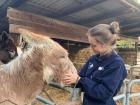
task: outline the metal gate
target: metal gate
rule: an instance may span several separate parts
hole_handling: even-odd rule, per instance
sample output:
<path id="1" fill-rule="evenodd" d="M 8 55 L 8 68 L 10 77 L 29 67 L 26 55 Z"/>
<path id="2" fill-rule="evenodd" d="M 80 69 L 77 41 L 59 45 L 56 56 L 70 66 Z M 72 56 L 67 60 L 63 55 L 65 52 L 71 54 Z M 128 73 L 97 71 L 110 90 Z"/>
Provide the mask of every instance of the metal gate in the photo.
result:
<path id="1" fill-rule="evenodd" d="M 134 83 L 136 83 L 140 84 L 140 79 L 137 79 L 133 80 L 126 80 L 123 87 L 123 93 L 118 95 L 113 98 L 115 101 L 122 100 L 123 101 L 123 105 L 129 105 L 130 101 L 131 98 L 140 96 L 140 92 L 135 93 L 131 93 L 131 89 Z M 35 98 L 45 104 L 50 105 L 56 105 L 54 103 L 40 96 L 38 96 Z"/>

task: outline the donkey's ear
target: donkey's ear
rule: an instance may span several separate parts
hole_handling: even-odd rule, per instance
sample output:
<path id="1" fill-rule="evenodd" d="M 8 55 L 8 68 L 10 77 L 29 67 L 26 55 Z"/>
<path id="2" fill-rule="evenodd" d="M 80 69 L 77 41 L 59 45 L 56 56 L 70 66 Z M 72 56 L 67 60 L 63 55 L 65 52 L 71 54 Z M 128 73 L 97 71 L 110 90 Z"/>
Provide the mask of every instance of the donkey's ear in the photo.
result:
<path id="1" fill-rule="evenodd" d="M 12 37 L 5 31 L 3 31 L 1 36 L 2 38 L 2 40 L 6 40 L 11 39 L 12 41 Z"/>
<path id="2" fill-rule="evenodd" d="M 3 40 L 7 40 L 8 38 L 8 33 L 5 31 L 3 31 L 1 35 L 2 39 Z"/>
<path id="3" fill-rule="evenodd" d="M 6 35 L 6 37 L 8 33 L 5 31 L 4 32 L 3 30 L 2 35 Z"/>
<path id="4" fill-rule="evenodd" d="M 2 41 L 2 34 L 0 34 L 0 41 Z"/>

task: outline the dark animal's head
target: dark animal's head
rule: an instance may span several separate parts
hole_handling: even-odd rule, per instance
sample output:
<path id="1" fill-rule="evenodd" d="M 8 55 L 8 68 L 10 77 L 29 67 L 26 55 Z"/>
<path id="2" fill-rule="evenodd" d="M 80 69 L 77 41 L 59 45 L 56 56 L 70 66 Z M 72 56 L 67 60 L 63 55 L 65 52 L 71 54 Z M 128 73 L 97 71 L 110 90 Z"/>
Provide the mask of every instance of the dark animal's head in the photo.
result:
<path id="1" fill-rule="evenodd" d="M 4 31 L 4 33 L 3 31 L 1 35 L 0 33 L 0 61 L 3 63 L 7 63 L 11 60 L 15 58 L 17 55 L 17 49 L 11 36 L 10 37 L 10 33 L 9 35 L 8 33 Z"/>

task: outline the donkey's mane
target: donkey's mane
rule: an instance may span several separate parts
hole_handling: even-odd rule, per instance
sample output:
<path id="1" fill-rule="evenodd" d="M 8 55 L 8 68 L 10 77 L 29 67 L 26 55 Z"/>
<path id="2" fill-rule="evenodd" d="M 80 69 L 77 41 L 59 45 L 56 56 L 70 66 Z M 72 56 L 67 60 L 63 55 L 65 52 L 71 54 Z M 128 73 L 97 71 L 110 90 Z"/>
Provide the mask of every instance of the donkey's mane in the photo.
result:
<path id="1" fill-rule="evenodd" d="M 20 71 L 18 70 L 22 71 L 21 67 L 22 68 L 24 69 L 24 68 L 28 69 L 27 66 L 28 68 L 27 64 L 30 65 L 31 63 L 31 61 L 29 60 L 33 59 L 37 59 L 32 61 L 41 60 L 41 56 L 44 56 L 42 55 L 41 55 L 44 50 L 46 51 L 45 55 L 48 56 L 52 54 L 50 53 L 55 52 L 52 50 L 57 49 L 61 49 L 67 53 L 67 51 L 57 43 L 48 37 L 46 36 L 41 36 L 28 30 L 24 29 L 19 29 L 19 30 L 21 34 L 20 34 L 26 42 L 30 44 L 33 47 L 28 50 L 30 51 L 25 51 L 27 52 L 23 53 L 17 57 L 12 61 L 10 62 L 6 65 L 3 65 L 7 68 L 5 70 L 10 73 L 13 73 L 15 71 Z M 16 68 L 20 68 L 19 70 L 17 69 L 13 69 Z M 16 65 L 17 67 L 14 66 Z M 42 65 L 41 63 L 40 65 Z"/>
<path id="2" fill-rule="evenodd" d="M 28 69 L 30 65 L 31 65 L 37 61 L 35 60 L 40 60 L 37 65 L 33 64 L 38 67 L 35 68 L 35 67 L 32 69 L 42 69 L 40 65 L 43 65 L 41 64 L 42 62 L 41 63 L 42 57 L 42 51 L 41 53 L 42 49 L 39 47 L 41 46 L 34 46 L 34 47 L 30 49 L 30 50 L 26 52 L 21 54 L 21 55 L 18 56 L 10 62 L 6 64 L 1 65 L 2 68 L 4 69 L 1 69 L 10 74 L 16 73 L 19 73 L 19 71 L 26 71 L 26 69 Z"/>

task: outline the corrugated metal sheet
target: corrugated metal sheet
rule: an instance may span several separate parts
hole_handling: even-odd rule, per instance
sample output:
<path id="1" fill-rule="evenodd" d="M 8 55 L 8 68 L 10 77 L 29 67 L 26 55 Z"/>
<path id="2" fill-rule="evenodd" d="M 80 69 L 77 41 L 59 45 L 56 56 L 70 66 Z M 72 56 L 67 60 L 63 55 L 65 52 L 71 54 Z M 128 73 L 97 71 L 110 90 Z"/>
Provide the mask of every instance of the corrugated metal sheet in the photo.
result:
<path id="1" fill-rule="evenodd" d="M 112 21 L 116 20 L 120 22 L 122 29 L 125 29 L 125 34 L 129 35 L 129 30 L 132 29 L 130 30 L 137 28 L 137 30 L 139 29 L 140 25 L 140 24 L 137 23 L 140 21 L 140 12 L 138 11 L 133 11 L 136 9 L 133 9 L 129 6 L 125 4 L 119 0 L 13 0 L 13 7 L 24 11 L 31 12 L 36 14 L 45 16 L 58 19 L 65 21 L 71 22 L 77 24 L 86 26 L 90 27 L 100 23 L 109 23 Z M 140 31 L 137 31 L 136 31 L 134 36 L 139 36 Z M 0 6 L 4 5 L 4 1 L 6 0 L 1 0 L 0 2 Z M 132 2 L 132 0 L 125 0 L 127 1 Z M 139 6 L 138 9 L 140 6 L 138 5 L 136 5 Z M 128 28 L 128 32 L 127 30 Z"/>

